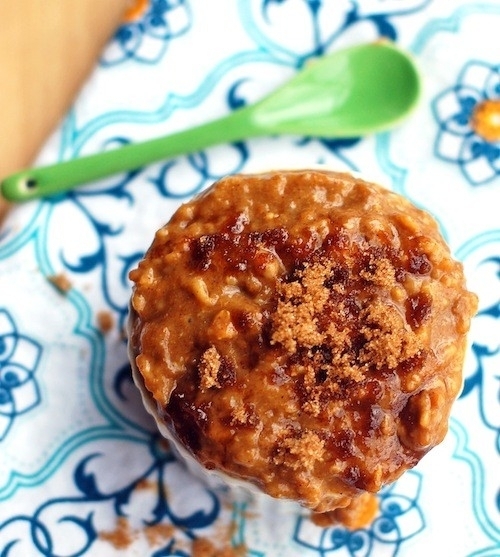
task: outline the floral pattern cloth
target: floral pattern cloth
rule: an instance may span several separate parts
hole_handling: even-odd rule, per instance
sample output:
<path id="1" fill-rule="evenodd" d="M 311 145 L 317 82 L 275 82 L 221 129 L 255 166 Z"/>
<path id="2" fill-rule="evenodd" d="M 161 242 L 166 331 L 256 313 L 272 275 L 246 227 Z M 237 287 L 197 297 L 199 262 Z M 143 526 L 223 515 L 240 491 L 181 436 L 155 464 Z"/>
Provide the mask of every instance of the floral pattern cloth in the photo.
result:
<path id="1" fill-rule="evenodd" d="M 39 164 L 63 160 L 170 133 L 221 115 L 259 99 L 316 57 L 358 42 L 390 39 L 415 54 L 425 84 L 418 111 L 395 130 L 372 137 L 334 140 L 296 137 L 270 137 L 223 145 L 119 175 L 56 197 L 13 208 L 0 233 L 0 556 L 191 556 L 208 549 L 255 557 L 355 557 L 432 555 L 488 557 L 500 556 L 500 229 L 497 221 L 500 198 L 500 60 L 495 46 L 500 28 L 500 4 L 495 0 L 337 0 L 212 0 L 136 0 L 108 45 L 86 87 L 39 156 Z M 472 324 L 463 391 L 454 408 L 448 437 L 418 465 L 380 494 L 380 513 L 370 526 L 351 532 L 339 526 L 320 528 L 294 506 L 280 505 L 228 491 L 213 491 L 187 472 L 158 434 L 132 383 L 126 348 L 126 321 L 130 291 L 129 275 L 157 230 L 183 201 L 227 173 L 288 165 L 296 166 L 322 163 L 371 175 L 435 214 L 455 255 L 464 262 L 470 288 L 480 296 L 480 309 Z"/>

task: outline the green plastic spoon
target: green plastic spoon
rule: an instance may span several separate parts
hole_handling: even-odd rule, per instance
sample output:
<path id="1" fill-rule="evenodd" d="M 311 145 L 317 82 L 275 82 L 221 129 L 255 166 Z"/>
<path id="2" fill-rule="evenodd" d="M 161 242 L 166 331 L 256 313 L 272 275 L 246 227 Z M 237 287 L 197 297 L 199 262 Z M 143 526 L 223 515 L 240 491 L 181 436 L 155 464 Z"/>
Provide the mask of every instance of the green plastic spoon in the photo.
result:
<path id="1" fill-rule="evenodd" d="M 156 161 L 197 151 L 212 145 L 266 135 L 287 134 L 320 137 L 357 137 L 387 129 L 396 124 L 412 110 L 418 101 L 420 90 L 419 75 L 412 57 L 389 42 L 384 41 L 350 47 L 319 58 L 308 64 L 287 83 L 255 104 L 243 107 L 221 118 L 196 127 L 167 136 L 48 166 L 23 170 L 5 179 L 1 185 L 1 192 L 8 201 L 22 201 L 56 194 L 70 190 L 76 186 L 122 172 L 139 168 Z"/>

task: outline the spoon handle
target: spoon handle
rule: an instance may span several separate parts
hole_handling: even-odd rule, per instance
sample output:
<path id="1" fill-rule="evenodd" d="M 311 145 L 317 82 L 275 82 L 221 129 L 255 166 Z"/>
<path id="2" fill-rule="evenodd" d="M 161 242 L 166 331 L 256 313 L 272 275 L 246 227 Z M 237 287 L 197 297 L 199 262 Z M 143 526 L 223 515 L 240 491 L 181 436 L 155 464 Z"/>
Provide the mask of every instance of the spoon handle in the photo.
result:
<path id="1" fill-rule="evenodd" d="M 97 180 L 107 176 L 136 169 L 160 160 L 181 155 L 190 152 L 194 152 L 216 144 L 232 142 L 242 139 L 242 129 L 246 138 L 260 134 L 260 127 L 253 121 L 251 107 L 243 107 L 223 117 L 195 127 L 156 139 L 123 146 L 113 150 L 57 163 L 52 165 L 24 170 L 10 176 L 1 183 L 1 194 L 9 201 L 24 201 L 54 195 L 68 191 L 79 185 Z"/>
<path id="2" fill-rule="evenodd" d="M 419 76 L 412 58 L 392 44 L 376 42 L 347 48 L 323 57 L 306 66 L 284 85 L 254 104 L 243 107 L 221 118 L 175 134 L 48 166 L 24 170 L 5 179 L 0 186 L 1 192 L 8 201 L 22 201 L 61 193 L 81 184 L 91 182 L 115 174 L 140 168 L 150 163 L 203 149 L 216 144 L 228 143 L 261 135 L 286 134 L 321 137 L 356 137 L 385 129 L 395 124 L 414 107 L 419 95 Z"/>

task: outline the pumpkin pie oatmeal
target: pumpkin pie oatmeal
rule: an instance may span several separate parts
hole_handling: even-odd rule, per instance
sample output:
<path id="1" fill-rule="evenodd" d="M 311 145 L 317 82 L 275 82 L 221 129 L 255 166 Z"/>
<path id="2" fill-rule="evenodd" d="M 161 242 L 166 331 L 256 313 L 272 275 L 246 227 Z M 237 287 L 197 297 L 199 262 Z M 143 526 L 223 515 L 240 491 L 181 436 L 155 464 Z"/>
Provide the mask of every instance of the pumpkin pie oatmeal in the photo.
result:
<path id="1" fill-rule="evenodd" d="M 477 298 L 466 289 L 462 265 L 452 258 L 433 218 L 400 196 L 380 186 L 343 173 L 305 170 L 229 176 L 181 207 L 158 233 L 143 260 L 130 276 L 134 283 L 129 324 L 129 348 L 135 379 L 164 434 L 205 469 L 244 482 L 273 497 L 296 501 L 313 512 L 320 525 L 338 521 L 353 529 L 370 522 L 377 512 L 375 493 L 420 461 L 446 435 L 451 407 L 462 386 L 462 368 L 470 320 L 477 308 Z"/>

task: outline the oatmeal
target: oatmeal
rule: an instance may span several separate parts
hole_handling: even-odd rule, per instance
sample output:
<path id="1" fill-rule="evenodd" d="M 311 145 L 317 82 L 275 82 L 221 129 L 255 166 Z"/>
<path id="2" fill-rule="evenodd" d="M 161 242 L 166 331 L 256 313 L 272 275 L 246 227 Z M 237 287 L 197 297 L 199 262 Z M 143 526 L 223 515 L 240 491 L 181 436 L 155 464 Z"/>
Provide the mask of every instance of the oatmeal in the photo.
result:
<path id="1" fill-rule="evenodd" d="M 377 509 L 372 495 L 413 466 L 446 435 L 451 406 L 461 388 L 466 336 L 478 300 L 466 289 L 462 265 L 453 260 L 433 218 L 398 195 L 379 186 L 338 172 L 292 171 L 249 176 L 228 177 L 177 210 L 168 224 L 159 230 L 143 261 L 130 275 L 135 284 L 131 304 L 129 347 L 136 380 L 156 407 L 155 414 L 174 440 L 187 449 L 203 466 L 251 483 L 273 497 L 296 500 L 311 510 L 348 525 L 371 520 Z"/>

